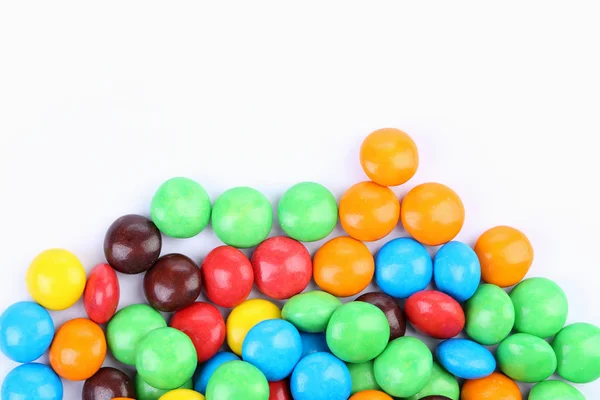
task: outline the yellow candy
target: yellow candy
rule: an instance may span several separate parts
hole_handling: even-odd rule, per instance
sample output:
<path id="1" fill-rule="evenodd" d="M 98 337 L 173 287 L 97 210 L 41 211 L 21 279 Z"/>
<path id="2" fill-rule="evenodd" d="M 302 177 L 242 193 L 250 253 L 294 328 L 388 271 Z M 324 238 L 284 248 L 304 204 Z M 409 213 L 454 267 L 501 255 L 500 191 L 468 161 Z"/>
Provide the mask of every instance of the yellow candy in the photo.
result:
<path id="1" fill-rule="evenodd" d="M 266 300 L 260 299 L 252 299 L 244 302 L 233 309 L 227 320 L 227 341 L 230 348 L 234 353 L 241 356 L 242 350 L 242 345 L 246 335 L 250 329 L 260 322 L 265 320 L 281 318 L 281 310 L 274 304 Z"/>
<path id="2" fill-rule="evenodd" d="M 86 273 L 81 263 L 77 257 L 69 251 L 62 249 L 50 249 L 41 253 L 34 259 L 30 265 L 26 275 L 26 283 L 28 291 L 34 300 L 42 306 L 51 310 L 63 310 L 68 308 L 75 304 L 81 296 L 84 290 L 86 282 Z"/>
<path id="3" fill-rule="evenodd" d="M 188 389 L 175 389 L 161 396 L 158 400 L 205 400 L 205 397 L 201 394 L 192 390 Z"/>

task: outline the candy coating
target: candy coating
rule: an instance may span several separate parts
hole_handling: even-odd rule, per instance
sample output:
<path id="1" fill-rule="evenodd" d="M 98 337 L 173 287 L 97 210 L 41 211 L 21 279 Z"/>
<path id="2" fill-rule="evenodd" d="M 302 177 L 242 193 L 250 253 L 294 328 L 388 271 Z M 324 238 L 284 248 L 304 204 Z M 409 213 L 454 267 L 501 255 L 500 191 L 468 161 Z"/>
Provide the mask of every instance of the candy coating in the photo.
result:
<path id="1" fill-rule="evenodd" d="M 380 388 L 375 379 L 374 370 L 374 364 L 373 359 L 362 363 L 348 363 L 346 364 L 351 377 L 352 387 L 351 393 L 354 394 L 363 391 L 380 389 Z"/>
<path id="2" fill-rule="evenodd" d="M 522 396 L 518 385 L 512 380 L 506 376 L 500 373 L 495 372 L 488 376 L 480 379 L 464 381 L 464 382 L 461 394 L 461 400 L 522 400 Z"/>
<path id="3" fill-rule="evenodd" d="M 338 308 L 342 306 L 342 302 L 334 296 L 326 292 L 318 291 L 311 291 L 298 294 L 289 299 L 284 305 L 282 311 L 282 318 L 290 322 L 301 331 L 316 333 L 325 331 L 332 315 Z"/>
<path id="4" fill-rule="evenodd" d="M 138 373 L 135 378 L 136 398 L 138 400 L 159 400 L 161 396 L 170 391 L 169 389 L 161 389 L 155 388 L 151 386 L 144 381 Z M 192 389 L 193 385 L 191 378 L 179 388 Z"/>
<path id="5" fill-rule="evenodd" d="M 259 369 L 248 363 L 243 361 L 230 361 L 218 367 L 213 374 L 208 383 L 206 394 L 207 400 L 235 400 L 239 399 L 252 400 L 268 400 L 269 396 L 269 386 L 266 379 Z"/>
<path id="6" fill-rule="evenodd" d="M 351 397 L 350 396 L 349 400 L 394 400 L 389 396 L 385 393 L 380 391 L 374 390 L 365 390 L 367 391 L 362 391 L 355 394 Z"/>
<path id="7" fill-rule="evenodd" d="M 236 355 L 230 352 L 219 352 L 199 367 L 198 372 L 194 381 L 194 390 L 200 393 L 205 394 L 208 383 L 210 378 L 216 369 L 223 364 L 230 361 L 240 361 L 240 358 Z"/>
<path id="8" fill-rule="evenodd" d="M 302 353 L 301 358 L 313 353 L 320 352 L 330 352 L 326 342 L 326 335 L 323 333 L 314 333 L 300 332 L 301 339 L 302 343 Z"/>
<path id="9" fill-rule="evenodd" d="M 586 323 L 574 323 L 563 328 L 555 337 L 552 346 L 556 355 L 558 364 L 557 373 L 563 378 L 569 381 L 577 383 L 587 383 L 592 382 L 600 377 L 600 328 L 592 324 Z"/>
<path id="10" fill-rule="evenodd" d="M 447 339 L 458 335 L 463 329 L 465 322 L 465 318 L 464 313 L 459 303 L 451 297 L 444 293 L 433 290 L 423 290 L 412 295 L 406 300 L 405 307 L 405 311 L 408 319 L 415 328 L 426 335 L 439 339 Z"/>
<path id="11" fill-rule="evenodd" d="M 350 396 L 351 390 L 351 378 L 348 369 L 344 363 L 329 353 L 314 353 L 300 360 L 293 372 L 290 381 L 291 392 L 294 400 L 346 400 Z"/>
<path id="12" fill-rule="evenodd" d="M 242 355 L 242 344 L 249 330 L 261 321 L 281 318 L 281 311 L 275 304 L 263 299 L 250 299 L 242 303 L 233 309 L 226 321 L 227 332 L 226 336 L 228 345 L 233 352 L 238 355 Z"/>
<path id="13" fill-rule="evenodd" d="M 115 368 L 109 367 L 102 367 L 94 375 L 86 380 L 83 386 L 82 393 L 82 400 L 111 400 L 115 398 L 135 398 L 135 389 L 132 381 L 125 373 Z"/>
<path id="14" fill-rule="evenodd" d="M 546 379 L 552 375 L 555 371 L 557 366 L 557 358 L 552 348 L 547 342 L 540 338 L 529 334 L 521 333 L 517 333 L 507 338 L 500 343 L 496 351 L 496 357 L 501 371 L 511 378 L 518 381 L 525 382 L 538 382 Z"/>
<path id="15" fill-rule="evenodd" d="M 169 392 L 161 396 L 159 400 L 205 400 L 205 397 L 201 394 L 190 389 L 185 389 L 176 389 Z"/>
<path id="16" fill-rule="evenodd" d="M 250 295 L 254 281 L 254 272 L 249 259 L 239 250 L 230 246 L 219 246 L 208 253 L 202 264 L 201 271 L 205 293 L 210 301 L 219 306 L 227 308 L 232 308 L 242 303 Z"/>
<path id="17" fill-rule="evenodd" d="M 36 363 L 19 365 L 7 374 L 2 383 L 0 394 L 0 398 L 10 400 L 16 399 L 21 400 L 63 400 L 63 386 L 61 380 L 51 368 L 45 365 Z"/>
<path id="18" fill-rule="evenodd" d="M 291 394 L 289 386 L 289 381 L 287 380 L 283 380 L 275 382 L 269 382 L 269 389 L 270 393 L 269 396 L 269 400 L 293 400 Z"/>
<path id="19" fill-rule="evenodd" d="M 511 300 L 507 293 L 501 288 L 495 285 L 489 284 L 482 284 L 471 298 L 467 302 L 465 306 L 466 322 L 466 332 L 472 339 L 481 344 L 486 345 L 493 345 L 499 343 L 509 335 L 513 327 L 515 319 L 515 311 Z"/>
<path id="20" fill-rule="evenodd" d="M 112 267 L 108 264 L 99 264 L 93 268 L 90 272 L 84 292 L 84 307 L 89 318 L 93 321 L 99 324 L 106 324 L 112 317 L 117 309 L 120 297 L 120 285 L 116 274 Z"/>
<path id="21" fill-rule="evenodd" d="M 479 261 L 475 252 L 467 245 L 463 243 L 455 241 L 451 241 L 442 246 L 435 256 L 433 269 L 434 279 L 437 289 L 451 296 L 459 302 L 463 302 L 469 299 L 476 291 L 480 282 L 481 276 L 481 271 Z"/>
<path id="22" fill-rule="evenodd" d="M 458 378 L 469 379 L 478 379 L 488 376 L 493 373 L 496 367 L 496 361 L 489 350 L 473 341 L 465 339 L 448 339 L 437 346 L 436 353 L 437 358 L 442 366 L 449 372 Z"/>
<path id="23" fill-rule="evenodd" d="M 586 400 L 585 396 L 578 390 L 574 387 L 564 382 L 556 380 L 546 380 L 533 386 L 529 395 L 528 400 Z"/>
<path id="24" fill-rule="evenodd" d="M 406 399 L 407 400 L 411 400 L 426 399 L 430 397 L 436 397 L 447 398 L 451 400 L 459 400 L 460 390 L 458 382 L 456 378 L 441 367 L 438 363 L 434 362 L 432 368 L 432 373 L 430 378 L 425 387 L 416 394 Z"/>
<path id="25" fill-rule="evenodd" d="M 357 298 L 356 301 L 363 301 L 374 305 L 380 309 L 386 316 L 390 329 L 390 340 L 396 339 L 397 337 L 404 336 L 406 329 L 406 320 L 402 310 L 394 298 L 384 293 L 378 292 L 370 292 L 362 295 Z"/>

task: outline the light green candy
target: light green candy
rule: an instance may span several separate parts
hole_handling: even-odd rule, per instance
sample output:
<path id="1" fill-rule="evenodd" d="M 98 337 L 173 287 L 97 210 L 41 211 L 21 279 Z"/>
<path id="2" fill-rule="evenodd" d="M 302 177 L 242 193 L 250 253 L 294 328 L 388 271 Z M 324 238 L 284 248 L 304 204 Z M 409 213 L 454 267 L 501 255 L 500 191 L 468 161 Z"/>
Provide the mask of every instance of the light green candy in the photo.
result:
<path id="1" fill-rule="evenodd" d="M 447 397 L 452 400 L 459 400 L 460 394 L 460 388 L 457 379 L 438 364 L 434 362 L 433 365 L 431 377 L 425 387 L 419 392 L 416 395 L 406 398 L 406 400 L 417 400 L 425 397 L 434 395 Z"/>
<path id="2" fill-rule="evenodd" d="M 528 383 L 539 382 L 548 378 L 555 372 L 557 365 L 557 359 L 553 349 L 545 340 L 533 335 L 522 333 L 517 333 L 502 341 L 498 347 L 496 353 L 496 357 L 501 370 L 508 376 L 515 380 Z"/>
<path id="3" fill-rule="evenodd" d="M 566 380 L 577 383 L 588 383 L 600 378 L 600 328 L 592 324 L 586 323 L 574 323 L 563 328 L 556 336 L 553 342 L 552 346 L 556 354 L 558 365 L 557 373 Z"/>
<path id="4" fill-rule="evenodd" d="M 534 385 L 529 395 L 528 400 L 586 400 L 585 396 L 574 387 L 561 381 L 553 380 L 548 380 Z"/>
<path id="5" fill-rule="evenodd" d="M 282 310 L 282 318 L 288 321 L 301 331 L 312 333 L 317 333 L 325 331 L 332 315 L 338 308 L 342 306 L 342 302 L 336 297 L 328 293 L 321 291 L 310 291 L 293 296 L 287 301 Z"/>
<path id="6" fill-rule="evenodd" d="M 351 394 L 354 394 L 361 391 L 370 390 L 381 390 L 375 379 L 374 372 L 374 364 L 373 360 L 362 363 L 347 363 L 347 366 L 350 373 L 352 385 Z"/>
<path id="7" fill-rule="evenodd" d="M 164 390 L 152 387 L 143 380 L 139 374 L 136 374 L 135 380 L 136 396 L 136 400 L 159 400 L 161 396 L 165 394 L 171 390 L 169 389 Z M 179 388 L 186 389 L 193 389 L 193 382 L 191 378 L 183 385 Z"/>
<path id="8" fill-rule="evenodd" d="M 482 284 L 471 298 L 466 302 L 465 309 L 466 324 L 465 327 L 466 333 L 475 341 L 484 345 L 493 345 L 499 343 L 509 335 L 513 327 L 515 319 L 515 312 L 510 298 L 506 292 L 501 288 L 492 284 Z"/>
<path id="9" fill-rule="evenodd" d="M 259 369 L 248 363 L 243 361 L 229 361 L 218 367 L 208 381 L 206 396 L 206 400 L 236 400 L 240 399 L 249 400 L 268 400 L 269 396 L 269 385 L 264 375 Z"/>

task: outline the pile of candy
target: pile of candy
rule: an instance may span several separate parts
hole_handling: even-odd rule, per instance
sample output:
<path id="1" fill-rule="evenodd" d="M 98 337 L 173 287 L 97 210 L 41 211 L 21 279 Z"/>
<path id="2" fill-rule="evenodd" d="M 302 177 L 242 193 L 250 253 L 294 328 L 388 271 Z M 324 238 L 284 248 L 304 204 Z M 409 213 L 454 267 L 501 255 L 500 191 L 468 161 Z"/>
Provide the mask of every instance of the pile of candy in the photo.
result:
<path id="1" fill-rule="evenodd" d="M 585 400 L 576 388 L 560 380 L 546 380 L 556 372 L 564 381 L 588 383 L 600 378 L 600 328 L 588 323 L 566 325 L 568 306 L 566 296 L 557 284 L 545 278 L 523 279 L 533 262 L 533 249 L 525 234 L 509 226 L 496 226 L 482 233 L 474 248 L 453 240 L 464 224 L 464 207 L 458 195 L 447 186 L 433 182 L 417 185 L 400 201 L 389 187 L 407 183 L 418 167 L 418 151 L 411 137 L 397 129 L 382 129 L 369 134 L 360 150 L 360 162 L 371 181 L 358 183 L 347 190 L 338 203 L 330 191 L 318 183 L 299 183 L 285 192 L 278 205 L 278 222 L 289 237 L 270 237 L 274 214 L 267 198 L 254 188 L 238 187 L 226 191 L 212 204 L 203 186 L 187 178 L 172 178 L 159 187 L 151 202 L 151 219 L 136 214 L 118 218 L 106 232 L 104 248 L 107 263 L 95 266 L 87 277 L 82 263 L 69 251 L 58 249 L 45 250 L 34 259 L 26 274 L 27 289 L 34 301 L 17 302 L 4 311 L 0 319 L 0 350 L 9 358 L 22 364 L 9 373 L 2 384 L 1 400 L 55 400 L 63 398 L 62 380 L 84 381 L 82 399 L 195 400 L 389 400 L 393 398 L 432 400 L 515 400 L 523 398 L 515 381 L 534 383 L 529 400 Z M 209 222 L 224 245 L 209 252 L 199 266 L 183 254 L 161 255 L 162 234 L 181 239 L 197 235 Z M 118 274 L 144 274 L 143 287 L 148 304 L 132 304 L 117 311 L 120 295 Z M 47 310 L 65 310 L 82 297 L 88 318 L 72 319 L 56 329 Z M 374 257 L 363 242 L 379 240 L 390 233 L 400 221 L 410 237 L 388 241 Z M 339 219 L 348 236 L 332 238 L 312 256 L 301 242 L 319 241 L 332 233 Z M 419 338 L 405 336 L 407 321 L 420 333 L 440 340 L 434 355 Z M 108 349 L 117 361 L 137 369 L 133 380 L 120 370 L 102 366 Z M 374 278 L 381 292 L 366 293 L 344 305 L 338 298 L 359 295 Z M 282 309 L 268 299 L 248 299 L 254 285 L 268 298 L 286 301 Z M 33 362 L 49 350 L 50 366 Z M 312 278 L 322 291 L 305 291 Z M 239 249 L 257 246 L 250 259 Z M 433 259 L 425 246 L 441 246 Z M 231 311 L 225 321 L 216 305 Z M 210 303 L 196 301 L 203 290 Z M 174 313 L 168 323 L 160 312 Z M 498 345 L 494 355 L 486 346 Z M 455 337 L 464 331 L 469 339 Z M 433 280 L 436 290 L 426 289 Z M 402 310 L 398 299 L 406 299 Z M 503 289 L 515 285 L 509 294 Z M 226 342 L 229 351 L 220 351 Z"/>

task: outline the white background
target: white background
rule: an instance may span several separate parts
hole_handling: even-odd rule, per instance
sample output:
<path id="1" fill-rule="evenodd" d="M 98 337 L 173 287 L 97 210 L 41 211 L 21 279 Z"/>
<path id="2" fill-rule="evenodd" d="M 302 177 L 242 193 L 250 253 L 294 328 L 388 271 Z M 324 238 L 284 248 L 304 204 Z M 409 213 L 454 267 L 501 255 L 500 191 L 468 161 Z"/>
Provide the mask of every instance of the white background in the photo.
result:
<path id="1" fill-rule="evenodd" d="M 450 185 L 461 195 L 467 210 L 466 224 L 458 238 L 472 244 L 484 229 L 504 223 L 523 229 L 537 252 L 529 276 L 546 276 L 561 283 L 570 301 L 569 322 L 584 321 L 600 324 L 597 248 L 600 224 L 597 153 L 600 109 L 599 14 L 594 1 L 544 2 L 364 2 L 204 2 L 107 1 L 98 3 L 77 1 L 29 2 L 0 2 L 0 171 L 1 249 L 0 310 L 28 297 L 24 280 L 26 268 L 36 254 L 49 247 L 65 247 L 78 255 L 88 269 L 104 260 L 102 246 L 104 233 L 112 221 L 124 213 L 148 214 L 151 195 L 162 181 L 178 174 L 199 180 L 214 199 L 225 189 L 242 184 L 262 189 L 274 203 L 289 186 L 303 180 L 321 181 L 338 197 L 353 183 L 366 179 L 359 165 L 358 150 L 363 137 L 376 128 L 393 126 L 412 134 L 419 147 L 422 165 L 410 183 L 394 189 L 400 196 L 419 182 L 437 181 Z M 192 240 L 165 239 L 163 252 L 182 252 L 198 260 L 219 243 L 209 228 Z M 122 306 L 144 300 L 140 276 L 121 276 Z M 52 313 L 56 325 L 84 313 L 81 303 L 66 311 Z M 579 386 L 589 399 L 600 398 L 600 383 Z M 66 399 L 78 399 L 81 383 L 66 383 Z M 0 380 L 15 365 L 0 354 Z M 388 239 L 405 234 L 399 227 L 387 238 L 370 246 L 374 252 Z M 276 225 L 271 234 L 282 233 Z"/>

